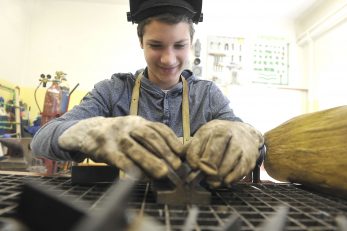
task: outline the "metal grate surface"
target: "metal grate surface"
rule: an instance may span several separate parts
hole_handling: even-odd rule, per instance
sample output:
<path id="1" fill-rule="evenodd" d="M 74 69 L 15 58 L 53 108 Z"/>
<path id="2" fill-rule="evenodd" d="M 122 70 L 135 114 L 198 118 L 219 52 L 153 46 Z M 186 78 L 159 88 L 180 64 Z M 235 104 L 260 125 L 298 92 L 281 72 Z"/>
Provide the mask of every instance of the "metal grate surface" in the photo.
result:
<path id="1" fill-rule="evenodd" d="M 197 205 L 199 211 L 197 222 L 196 230 L 220 230 L 223 225 L 230 216 L 236 214 L 241 218 L 242 224 L 241 230 L 254 230 L 267 219 L 276 213 L 276 211 L 280 205 L 285 205 L 289 208 L 287 224 L 285 230 L 338 230 L 335 220 L 335 216 L 342 215 L 347 216 L 347 201 L 342 199 L 333 197 L 304 190 L 292 184 L 265 183 L 257 184 L 239 183 L 230 189 L 219 189 L 213 192 L 211 205 L 205 206 Z M 58 195 L 64 198 L 68 197 L 75 202 L 81 202 L 90 210 L 97 210 L 102 205 L 101 201 L 106 191 L 110 185 L 99 185 L 85 186 L 71 185 L 70 178 L 60 177 L 38 177 L 14 175 L 0 175 L 0 217 L 12 217 L 18 201 L 21 191 L 21 187 L 23 180 L 32 178 L 38 179 L 51 190 Z M 157 204 L 153 193 L 150 189 L 150 185 L 145 183 L 139 183 L 132 192 L 132 197 L 128 204 L 129 211 L 142 212 L 154 218 L 169 230 L 181 230 L 184 223 L 187 218 L 190 205 L 182 206 L 171 206 L 164 204 Z"/>

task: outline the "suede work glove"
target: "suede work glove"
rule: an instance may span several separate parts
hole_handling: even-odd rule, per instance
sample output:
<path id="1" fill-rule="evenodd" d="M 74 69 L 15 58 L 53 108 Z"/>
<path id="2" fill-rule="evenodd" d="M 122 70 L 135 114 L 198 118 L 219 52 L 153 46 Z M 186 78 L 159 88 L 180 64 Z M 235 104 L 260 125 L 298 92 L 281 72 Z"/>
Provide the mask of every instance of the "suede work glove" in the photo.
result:
<path id="1" fill-rule="evenodd" d="M 180 156 L 183 151 L 183 145 L 172 130 L 167 126 L 161 123 L 149 121 L 139 116 L 125 116 L 112 118 L 96 117 L 83 120 L 77 123 L 68 129 L 60 136 L 58 141 L 61 148 L 68 151 L 79 151 L 85 154 L 94 161 L 107 163 L 128 172 L 136 165 L 138 166 L 148 174 L 155 178 L 161 178 L 167 175 L 169 163 L 173 169 L 178 169 L 181 164 Z"/>
<path id="2" fill-rule="evenodd" d="M 212 120 L 199 128 L 192 139 L 187 148 L 187 161 L 193 169 L 199 169 L 207 174 L 207 181 L 211 187 L 218 187 L 223 183 L 227 184 L 240 180 L 250 172 L 252 171 L 260 154 L 259 149 L 264 145 L 264 139 L 261 133 L 248 124 L 240 122 L 221 120 Z"/>

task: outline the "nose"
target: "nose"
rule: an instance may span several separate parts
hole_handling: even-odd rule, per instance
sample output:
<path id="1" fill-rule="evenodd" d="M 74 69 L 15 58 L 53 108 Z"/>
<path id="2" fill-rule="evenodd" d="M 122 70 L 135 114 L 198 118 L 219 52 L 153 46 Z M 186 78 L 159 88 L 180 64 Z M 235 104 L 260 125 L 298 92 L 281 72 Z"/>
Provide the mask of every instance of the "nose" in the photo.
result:
<path id="1" fill-rule="evenodd" d="M 173 49 L 169 48 L 168 48 L 164 50 L 163 51 L 161 57 L 161 63 L 165 65 L 165 66 L 169 66 L 175 64 L 176 62 L 176 55 Z"/>

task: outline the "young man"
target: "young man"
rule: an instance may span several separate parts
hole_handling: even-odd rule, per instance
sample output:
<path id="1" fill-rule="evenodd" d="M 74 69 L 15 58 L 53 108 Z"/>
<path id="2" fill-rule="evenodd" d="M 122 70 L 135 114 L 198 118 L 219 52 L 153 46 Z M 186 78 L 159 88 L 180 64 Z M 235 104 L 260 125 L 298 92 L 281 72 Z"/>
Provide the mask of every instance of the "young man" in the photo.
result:
<path id="1" fill-rule="evenodd" d="M 185 160 L 194 169 L 199 169 L 206 173 L 212 185 L 217 186 L 223 183 L 229 184 L 247 175 L 254 167 L 259 156 L 259 150 L 263 145 L 263 136 L 252 127 L 240 121 L 229 107 L 229 102 L 213 82 L 198 79 L 186 68 L 194 33 L 193 22 L 198 23 L 201 19 L 201 1 L 174 0 L 152 1 L 131 0 L 129 19 L 138 24 L 138 34 L 140 45 L 143 50 L 147 67 L 134 74 L 114 74 L 111 79 L 99 82 L 82 103 L 60 117 L 50 122 L 40 129 L 33 139 L 32 144 L 33 153 L 53 159 L 81 161 L 86 157 L 115 166 L 127 172 L 135 165 L 154 178 L 160 178 L 167 175 L 169 166 L 177 170 Z M 183 143 L 178 139 L 183 136 Z"/>

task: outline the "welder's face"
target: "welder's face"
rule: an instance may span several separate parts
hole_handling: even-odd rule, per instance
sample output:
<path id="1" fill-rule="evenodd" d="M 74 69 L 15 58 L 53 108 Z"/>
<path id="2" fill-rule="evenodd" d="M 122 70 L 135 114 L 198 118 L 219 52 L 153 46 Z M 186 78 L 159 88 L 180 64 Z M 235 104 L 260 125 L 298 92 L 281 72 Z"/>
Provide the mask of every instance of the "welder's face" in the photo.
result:
<path id="1" fill-rule="evenodd" d="M 164 89 L 169 89 L 179 82 L 179 78 L 182 71 L 186 66 L 188 62 L 191 43 L 190 35 L 189 24 L 184 22 L 172 25 L 154 20 L 145 26 L 144 33 L 141 45 L 144 51 L 144 55 L 147 63 L 149 79 L 154 83 Z"/>

